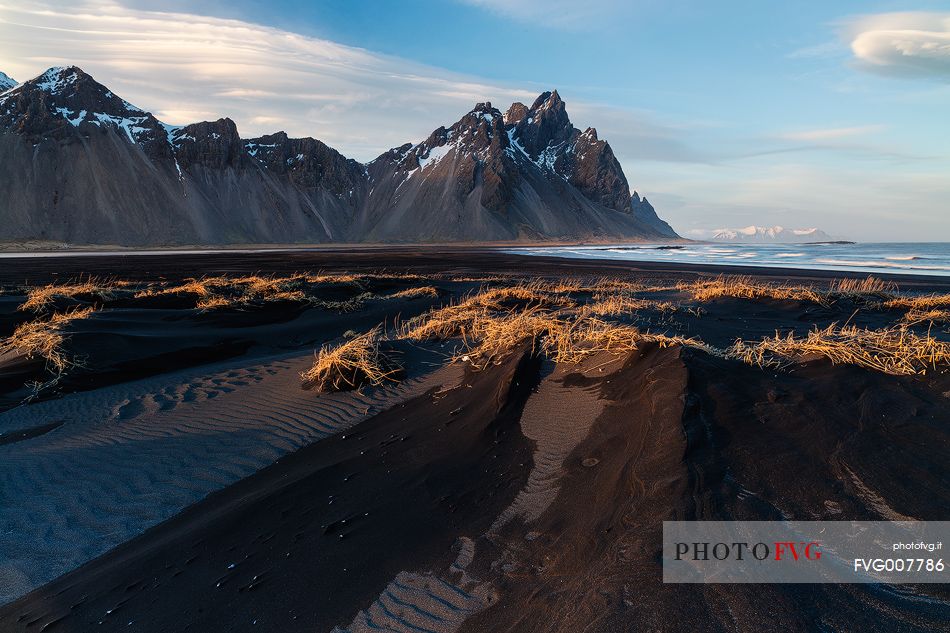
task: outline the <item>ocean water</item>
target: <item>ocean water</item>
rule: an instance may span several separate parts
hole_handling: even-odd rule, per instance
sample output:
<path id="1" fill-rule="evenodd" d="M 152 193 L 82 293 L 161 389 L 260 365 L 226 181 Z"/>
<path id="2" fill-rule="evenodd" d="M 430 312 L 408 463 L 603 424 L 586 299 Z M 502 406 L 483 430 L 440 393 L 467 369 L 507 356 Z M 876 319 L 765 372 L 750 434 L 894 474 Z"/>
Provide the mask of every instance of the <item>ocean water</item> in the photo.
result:
<path id="1" fill-rule="evenodd" d="M 874 273 L 890 273 L 950 276 L 950 242 L 928 243 L 867 243 L 845 244 L 825 243 L 803 244 L 731 244 L 705 243 L 666 245 L 637 244 L 605 246 L 541 247 L 527 247 L 507 249 L 510 253 L 592 259 L 754 266 Z"/>

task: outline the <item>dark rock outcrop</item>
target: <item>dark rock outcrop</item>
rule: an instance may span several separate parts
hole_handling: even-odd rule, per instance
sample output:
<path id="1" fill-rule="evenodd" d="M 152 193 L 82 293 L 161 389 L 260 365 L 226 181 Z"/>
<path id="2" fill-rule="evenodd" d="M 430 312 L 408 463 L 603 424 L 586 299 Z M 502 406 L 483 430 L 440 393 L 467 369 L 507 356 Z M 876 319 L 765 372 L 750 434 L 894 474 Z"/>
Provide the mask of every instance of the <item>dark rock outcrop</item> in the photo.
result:
<path id="1" fill-rule="evenodd" d="M 669 224 L 663 220 L 659 218 L 653 206 L 645 197 L 641 198 L 638 193 L 634 190 L 630 200 L 631 209 L 635 219 L 642 224 L 651 228 L 656 232 L 658 236 L 664 238 L 675 239 L 679 237 Z"/>
<path id="2" fill-rule="evenodd" d="M 583 133 L 572 125 L 566 111 L 565 104 L 556 91 L 542 93 L 529 110 L 519 103 L 513 105 L 505 118 L 514 124 L 512 138 L 528 155 L 532 160 L 564 178 L 587 198 L 605 207 L 624 212 L 629 209 L 629 187 L 621 167 L 608 143 L 599 139 L 595 128 L 587 128 Z"/>
<path id="3" fill-rule="evenodd" d="M 279 175 L 287 175 L 293 184 L 306 189 L 322 188 L 336 195 L 352 198 L 361 192 L 366 179 L 365 168 L 355 160 L 348 159 L 337 151 L 318 140 L 311 138 L 289 138 L 284 131 L 248 140 L 243 144 L 247 152 L 270 172 Z"/>
<path id="4" fill-rule="evenodd" d="M 174 154 L 181 168 L 187 170 L 193 166 L 198 165 L 212 169 L 237 168 L 245 168 L 251 166 L 252 162 L 245 151 L 244 144 L 233 121 L 227 117 L 213 122 L 200 122 L 171 130 L 168 136 L 174 148 Z"/>

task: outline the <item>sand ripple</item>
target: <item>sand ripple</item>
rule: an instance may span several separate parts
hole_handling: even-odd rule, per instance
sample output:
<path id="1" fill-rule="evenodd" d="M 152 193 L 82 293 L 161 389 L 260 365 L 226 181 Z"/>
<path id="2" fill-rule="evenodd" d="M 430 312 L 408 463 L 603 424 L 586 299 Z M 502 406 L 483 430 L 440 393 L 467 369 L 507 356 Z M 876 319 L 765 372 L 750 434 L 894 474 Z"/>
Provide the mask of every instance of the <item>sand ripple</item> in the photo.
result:
<path id="1" fill-rule="evenodd" d="M 312 360 L 312 353 L 297 353 L 268 359 L 251 366 L 223 363 L 85 392 L 0 413 L 0 434 L 63 422 L 50 432 L 0 446 L 0 604 L 6 603 L 126 541 L 208 495 L 247 476 L 292 451 L 351 426 L 380 411 L 440 384 L 455 384 L 461 374 L 454 366 L 411 377 L 399 385 L 357 393 L 319 395 L 299 389 L 299 374 Z"/>

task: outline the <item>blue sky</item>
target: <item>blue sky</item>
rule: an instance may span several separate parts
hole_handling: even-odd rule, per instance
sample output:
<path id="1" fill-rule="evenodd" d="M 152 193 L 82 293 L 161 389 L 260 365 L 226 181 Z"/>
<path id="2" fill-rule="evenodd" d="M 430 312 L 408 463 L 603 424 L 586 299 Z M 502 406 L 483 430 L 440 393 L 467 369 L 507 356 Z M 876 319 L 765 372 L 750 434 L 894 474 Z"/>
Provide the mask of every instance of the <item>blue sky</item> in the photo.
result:
<path id="1" fill-rule="evenodd" d="M 558 88 L 577 127 L 594 126 L 613 146 L 631 183 L 683 234 L 701 236 L 703 230 L 759 224 L 821 228 L 835 235 L 862 240 L 950 240 L 950 8 L 946 2 L 801 2 L 797 3 L 585 0 L 467 0 L 206 2 L 93 0 L 79 3 L 51 2 L 26 8 L 0 0 L 0 69 L 21 81 L 55 64 L 77 63 L 124 97 L 172 124 L 231 115 L 245 136 L 281 129 L 322 139 L 349 156 L 366 161 L 393 145 L 423 139 L 434 126 L 453 122 L 477 101 L 488 99 L 503 110 L 514 99 L 525 101 L 545 89 Z"/>

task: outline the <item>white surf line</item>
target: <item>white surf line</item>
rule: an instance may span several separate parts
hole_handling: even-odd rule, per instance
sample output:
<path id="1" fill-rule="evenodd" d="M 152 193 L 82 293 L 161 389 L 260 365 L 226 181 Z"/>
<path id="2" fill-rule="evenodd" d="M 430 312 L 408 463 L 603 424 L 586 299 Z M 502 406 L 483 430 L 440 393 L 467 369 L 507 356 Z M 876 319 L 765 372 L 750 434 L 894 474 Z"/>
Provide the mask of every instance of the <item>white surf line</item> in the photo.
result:
<path id="1" fill-rule="evenodd" d="M 252 361 L 246 368 L 232 361 L 73 394 L 0 413 L 0 432 L 65 421 L 62 426 L 41 436 L 0 446 L 0 603 L 8 602 L 122 543 L 210 494 L 259 470 L 292 451 L 354 425 L 376 413 L 440 385 L 456 385 L 462 377 L 462 367 L 448 366 L 399 384 L 360 393 L 319 394 L 301 389 L 299 373 L 313 361 L 312 352 L 296 353 Z"/>

